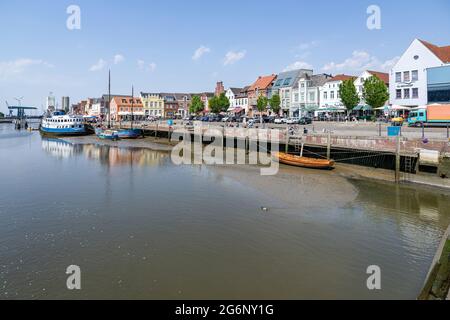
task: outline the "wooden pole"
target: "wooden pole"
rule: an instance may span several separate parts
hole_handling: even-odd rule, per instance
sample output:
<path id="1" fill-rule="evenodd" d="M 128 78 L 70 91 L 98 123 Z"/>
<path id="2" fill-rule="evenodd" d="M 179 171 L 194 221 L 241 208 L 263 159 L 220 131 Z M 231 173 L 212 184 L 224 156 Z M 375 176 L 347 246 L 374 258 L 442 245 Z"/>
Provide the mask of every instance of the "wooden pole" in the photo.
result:
<path id="1" fill-rule="evenodd" d="M 285 153 L 288 153 L 289 149 L 289 127 L 287 127 L 286 134 L 285 149 Z"/>
<path id="2" fill-rule="evenodd" d="M 328 132 L 327 147 L 327 159 L 330 160 L 331 158 L 331 132 Z"/>
<path id="3" fill-rule="evenodd" d="M 396 153 L 395 172 L 395 182 L 398 183 L 400 182 L 400 174 L 401 156 L 400 152 L 401 150 L 401 143 L 400 136 L 397 136 L 397 144 Z"/>

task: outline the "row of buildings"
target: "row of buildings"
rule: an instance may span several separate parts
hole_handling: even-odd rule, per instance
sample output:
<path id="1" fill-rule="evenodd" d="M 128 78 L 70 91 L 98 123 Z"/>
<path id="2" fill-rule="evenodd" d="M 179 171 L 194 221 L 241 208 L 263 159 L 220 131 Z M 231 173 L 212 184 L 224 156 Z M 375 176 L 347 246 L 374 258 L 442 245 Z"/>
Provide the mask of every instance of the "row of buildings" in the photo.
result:
<path id="1" fill-rule="evenodd" d="M 361 99 L 360 104 L 354 109 L 361 111 L 370 111 L 371 107 L 367 105 L 362 97 L 364 80 L 376 75 L 389 87 L 390 99 L 386 104 L 386 110 L 392 107 L 403 110 L 426 105 L 430 103 L 450 103 L 450 46 L 439 47 L 422 40 L 415 39 L 388 74 L 373 70 L 367 70 L 357 75 L 334 75 L 322 73 L 315 74 L 313 70 L 305 69 L 300 69 L 268 75 L 260 76 L 251 84 L 242 88 L 232 87 L 225 89 L 223 82 L 218 82 L 214 92 L 206 92 L 197 94 L 189 93 L 148 93 L 142 92 L 137 99 L 130 96 L 116 95 L 111 95 L 111 118 L 116 121 L 130 118 L 132 113 L 135 118 L 160 117 L 169 118 L 184 117 L 188 115 L 193 95 L 199 96 L 204 104 L 204 112 L 208 113 L 208 104 L 210 99 L 223 93 L 230 101 L 229 113 L 252 116 L 259 112 L 256 108 L 258 96 L 263 96 L 270 98 L 275 94 L 279 94 L 281 101 L 281 115 L 295 117 L 302 116 L 307 113 L 337 113 L 346 111 L 339 95 L 339 86 L 346 80 L 352 79 Z M 106 117 L 108 95 L 104 95 L 100 98 L 94 99 L 88 99 L 74 106 L 75 112 L 98 117 Z"/>

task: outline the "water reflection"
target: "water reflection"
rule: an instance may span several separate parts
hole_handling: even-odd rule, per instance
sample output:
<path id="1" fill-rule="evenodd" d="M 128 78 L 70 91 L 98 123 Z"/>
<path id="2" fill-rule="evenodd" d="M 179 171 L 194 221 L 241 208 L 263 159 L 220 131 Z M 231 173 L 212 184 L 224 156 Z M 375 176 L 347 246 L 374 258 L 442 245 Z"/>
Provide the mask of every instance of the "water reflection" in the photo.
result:
<path id="1" fill-rule="evenodd" d="M 80 156 L 84 155 L 87 159 L 99 161 L 102 165 L 110 167 L 121 166 L 127 166 L 131 165 L 136 166 L 159 166 L 169 159 L 168 153 L 159 152 L 142 148 L 123 148 L 104 145 L 82 144 L 75 144 L 64 140 L 56 139 L 42 139 L 42 146 L 43 150 L 52 156 L 61 159 L 67 159 L 76 156 Z"/>

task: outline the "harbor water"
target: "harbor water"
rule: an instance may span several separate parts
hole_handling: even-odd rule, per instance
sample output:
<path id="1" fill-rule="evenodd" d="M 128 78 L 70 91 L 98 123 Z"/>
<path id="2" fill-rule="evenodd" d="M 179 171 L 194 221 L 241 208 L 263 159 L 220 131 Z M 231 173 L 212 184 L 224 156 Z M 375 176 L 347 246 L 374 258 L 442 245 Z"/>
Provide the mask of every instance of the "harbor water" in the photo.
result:
<path id="1" fill-rule="evenodd" d="M 358 180 L 350 180 L 332 171 L 314 171 L 282 166 L 278 175 L 270 177 L 260 176 L 258 168 L 250 166 L 175 166 L 168 153 L 139 148 L 130 148 L 77 143 L 72 140 L 43 139 L 37 132 L 14 131 L 10 124 L 0 124 L 0 299 L 248 299 L 415 299 L 420 291 L 442 235 L 450 222 L 450 194 L 442 190 Z M 68 291 L 66 270 L 71 264 L 81 267 L 81 290 Z M 368 277 L 367 268 L 373 265 L 380 266 L 382 290 L 368 290 L 366 283 Z"/>

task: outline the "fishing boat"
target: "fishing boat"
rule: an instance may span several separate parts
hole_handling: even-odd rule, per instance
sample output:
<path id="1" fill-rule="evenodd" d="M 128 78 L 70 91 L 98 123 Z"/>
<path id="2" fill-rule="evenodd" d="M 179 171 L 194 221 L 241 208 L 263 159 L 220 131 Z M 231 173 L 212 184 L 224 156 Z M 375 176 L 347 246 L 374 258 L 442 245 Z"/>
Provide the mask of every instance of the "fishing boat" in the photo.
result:
<path id="1" fill-rule="evenodd" d="M 62 111 L 56 111 L 49 115 L 44 116 L 39 129 L 41 134 L 49 136 L 82 136 L 87 135 L 95 133 L 94 132 L 93 128 L 89 125 L 85 123 L 83 117 L 79 115 L 69 115 Z"/>
<path id="2" fill-rule="evenodd" d="M 140 129 L 122 129 L 118 130 L 119 139 L 136 139 L 142 137 L 142 130 Z"/>
<path id="3" fill-rule="evenodd" d="M 105 130 L 98 128 L 97 130 L 96 128 L 96 133 L 97 137 L 103 140 L 107 140 L 116 141 L 120 139 L 118 132 L 119 131 L 111 130 Z"/>
<path id="4" fill-rule="evenodd" d="M 120 139 L 135 139 L 143 137 L 143 130 L 134 128 L 134 86 L 132 86 L 131 105 L 131 125 L 129 129 L 123 128 L 121 126 L 121 120 L 119 125 L 120 129 L 119 128 L 118 132 Z"/>
<path id="5" fill-rule="evenodd" d="M 278 152 L 275 157 L 279 160 L 278 161 L 281 163 L 293 166 L 308 168 L 319 169 L 332 169 L 336 163 L 332 160 L 322 159 L 317 159 L 308 157 L 291 155 L 286 153 Z"/>

